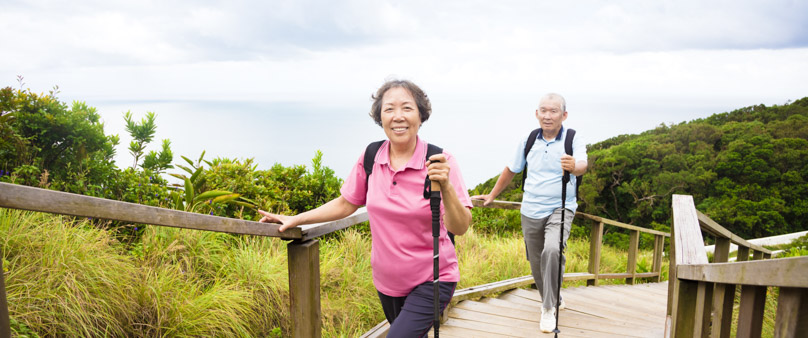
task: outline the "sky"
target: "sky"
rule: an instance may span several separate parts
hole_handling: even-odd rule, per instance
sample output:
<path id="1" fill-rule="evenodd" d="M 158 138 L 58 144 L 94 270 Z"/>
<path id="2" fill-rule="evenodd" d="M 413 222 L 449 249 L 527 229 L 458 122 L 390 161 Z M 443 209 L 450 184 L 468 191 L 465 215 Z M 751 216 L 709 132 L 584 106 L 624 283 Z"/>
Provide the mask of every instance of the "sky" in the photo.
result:
<path id="1" fill-rule="evenodd" d="M 575 129 L 588 145 L 622 134 L 636 134 L 663 124 L 679 123 L 756 104 L 781 105 L 808 95 L 808 1 L 771 0 L 759 1 L 506 1 L 399 1 L 359 0 L 355 1 L 77 0 L 0 0 L 0 85 L 46 92 L 58 85 L 59 99 L 66 102 L 83 101 L 99 110 L 107 133 L 121 136 L 115 160 L 120 167 L 132 165 L 122 115 L 129 110 L 138 120 L 148 112 L 156 112 L 157 135 L 147 150 L 159 150 L 162 139 L 170 139 L 177 164 L 181 155 L 196 159 L 204 149 L 206 158 L 254 158 L 261 170 L 276 164 L 308 165 L 318 149 L 324 153 L 323 161 L 341 177 L 346 177 L 368 143 L 385 138 L 383 131 L 368 116 L 372 93 L 388 79 L 408 79 L 421 86 L 432 101 L 433 115 L 420 129 L 419 136 L 456 156 L 468 189 L 500 173 L 516 149 L 518 141 L 539 125 L 534 115 L 541 95 L 554 91 L 566 97 L 569 116 L 564 125 Z"/>

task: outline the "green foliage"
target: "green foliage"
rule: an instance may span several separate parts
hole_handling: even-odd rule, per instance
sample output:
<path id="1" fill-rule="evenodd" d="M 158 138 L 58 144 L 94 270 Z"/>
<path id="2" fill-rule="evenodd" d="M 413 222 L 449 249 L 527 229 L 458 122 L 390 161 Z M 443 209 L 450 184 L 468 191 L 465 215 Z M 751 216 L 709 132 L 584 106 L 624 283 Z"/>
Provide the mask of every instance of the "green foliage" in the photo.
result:
<path id="1" fill-rule="evenodd" d="M 109 170 L 115 166 L 112 160 L 115 145 L 119 142 L 117 136 L 106 136 L 103 131 L 103 123 L 99 122 L 100 117 L 95 108 L 89 106 L 83 102 L 74 102 L 71 107 L 55 98 L 58 91 L 52 91 L 47 95 L 33 93 L 28 90 L 17 90 L 7 87 L 0 90 L 0 123 L 0 158 L 0 168 L 7 172 L 12 172 L 20 166 L 30 166 L 38 168 L 42 173 L 47 172 L 49 180 L 55 185 L 63 186 L 62 182 L 70 182 L 77 178 L 75 173 L 88 184 L 100 184 L 105 180 Z M 31 177 L 24 177 L 25 184 L 33 184 L 35 180 Z"/>
<path id="2" fill-rule="evenodd" d="M 808 97 L 790 104 L 770 107 L 761 105 L 744 108 L 685 123 L 661 127 L 636 135 L 624 135 L 588 146 L 590 168 L 581 187 L 581 200 L 579 210 L 643 227 L 669 227 L 671 216 L 671 194 L 693 194 L 697 208 L 734 233 L 746 239 L 805 230 L 806 225 L 803 221 L 808 215 L 808 139 Z M 617 243 L 624 241 L 616 235 L 611 239 L 606 235 L 604 241 Z"/>

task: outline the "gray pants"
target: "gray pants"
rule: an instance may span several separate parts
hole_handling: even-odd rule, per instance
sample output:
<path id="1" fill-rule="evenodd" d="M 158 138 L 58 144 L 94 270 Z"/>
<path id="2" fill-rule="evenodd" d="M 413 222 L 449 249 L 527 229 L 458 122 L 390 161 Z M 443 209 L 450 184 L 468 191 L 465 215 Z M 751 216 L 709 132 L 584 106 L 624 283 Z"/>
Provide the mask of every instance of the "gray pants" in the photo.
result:
<path id="1" fill-rule="evenodd" d="M 521 214 L 521 222 L 527 254 L 535 284 L 542 298 L 543 308 L 548 310 L 556 306 L 556 294 L 559 286 L 558 279 L 559 258 L 562 265 L 561 271 L 564 271 L 565 257 L 559 250 L 559 231 L 562 208 L 557 208 L 550 216 L 539 219 L 534 219 Z M 569 236 L 574 213 L 567 209 L 565 213 L 563 248 L 565 248 Z"/>

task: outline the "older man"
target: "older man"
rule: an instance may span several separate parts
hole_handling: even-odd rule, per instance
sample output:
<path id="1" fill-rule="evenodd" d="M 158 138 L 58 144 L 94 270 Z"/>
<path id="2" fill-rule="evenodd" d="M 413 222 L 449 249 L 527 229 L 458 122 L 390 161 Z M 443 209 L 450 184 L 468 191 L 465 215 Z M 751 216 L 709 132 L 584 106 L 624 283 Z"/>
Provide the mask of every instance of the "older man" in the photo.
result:
<path id="1" fill-rule="evenodd" d="M 491 192 L 486 195 L 478 195 L 471 198 L 485 200 L 484 205 L 490 204 L 512 180 L 516 173 L 522 172 L 527 166 L 521 210 L 521 221 L 527 254 L 535 284 L 541 295 L 543 302 L 540 329 L 544 332 L 551 332 L 556 326 L 555 310 L 557 301 L 556 296 L 559 285 L 559 258 L 561 262 L 561 273 L 564 269 L 565 257 L 559 247 L 562 212 L 562 178 L 565 171 L 571 173 L 567 188 L 564 218 L 564 247 L 569 236 L 572 220 L 577 207 L 576 198 L 576 178 L 587 171 L 587 159 L 585 143 L 578 136 L 571 139 L 573 157 L 565 149 L 566 138 L 575 134 L 561 124 L 568 118 L 565 99 L 560 95 L 551 92 L 543 96 L 535 114 L 541 127 L 530 134 L 536 135 L 534 141 L 529 143 L 530 135 L 521 141 L 512 159 L 504 169 Z M 530 149 L 525 148 L 532 142 Z"/>

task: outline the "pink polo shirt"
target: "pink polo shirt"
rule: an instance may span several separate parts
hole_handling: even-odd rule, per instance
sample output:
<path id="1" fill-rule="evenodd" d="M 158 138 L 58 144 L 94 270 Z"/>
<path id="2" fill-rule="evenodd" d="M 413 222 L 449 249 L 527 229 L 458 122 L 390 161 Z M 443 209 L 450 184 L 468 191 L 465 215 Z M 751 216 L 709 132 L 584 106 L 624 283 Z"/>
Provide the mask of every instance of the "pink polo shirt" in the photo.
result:
<path id="1" fill-rule="evenodd" d="M 423 197 L 424 183 L 427 171 L 425 164 L 427 144 L 419 138 L 413 156 L 404 168 L 394 171 L 389 164 L 389 140 L 383 143 L 376 156 L 372 174 L 367 182 L 363 164 L 364 153 L 359 159 L 341 189 L 341 196 L 354 205 L 367 205 L 372 238 L 371 261 L 374 285 L 383 294 L 394 297 L 402 297 L 408 295 L 418 284 L 433 280 L 433 243 L 429 200 Z M 441 216 L 440 249 L 440 281 L 458 282 L 460 277 L 455 250 L 449 238 Z M 450 178 L 460 202 L 470 209 L 472 205 L 457 162 L 450 153 L 444 152 L 450 166 Z M 445 214 L 443 200 L 441 206 L 441 215 Z"/>

